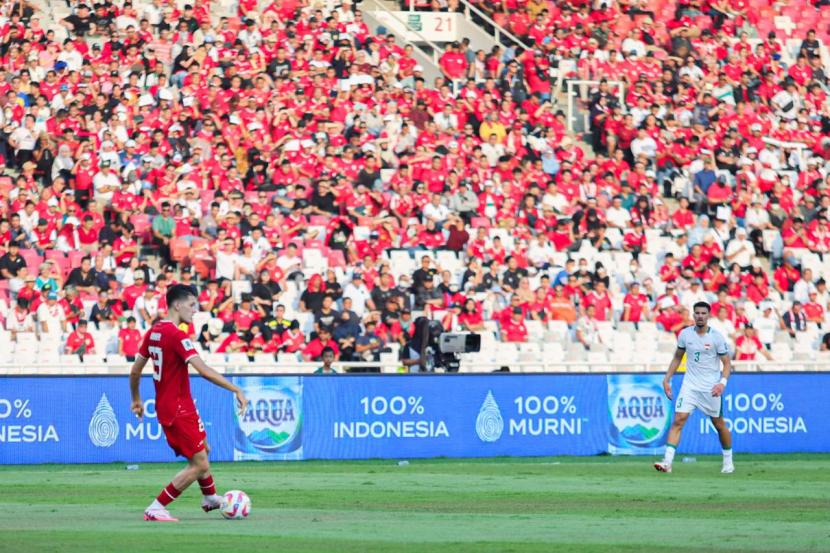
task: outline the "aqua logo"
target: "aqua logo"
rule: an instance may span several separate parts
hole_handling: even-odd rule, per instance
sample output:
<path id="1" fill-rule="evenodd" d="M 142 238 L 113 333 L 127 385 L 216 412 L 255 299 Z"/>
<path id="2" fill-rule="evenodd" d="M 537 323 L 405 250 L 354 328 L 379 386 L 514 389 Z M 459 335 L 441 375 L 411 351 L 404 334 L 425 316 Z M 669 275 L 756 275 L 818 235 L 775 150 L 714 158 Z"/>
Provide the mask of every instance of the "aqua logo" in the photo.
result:
<path id="1" fill-rule="evenodd" d="M 609 413 L 611 421 L 611 444 L 618 447 L 650 448 L 662 446 L 669 423 L 670 405 L 663 392 L 659 377 L 648 375 L 637 376 L 621 375 L 613 380 L 609 374 Z"/>
<path id="2" fill-rule="evenodd" d="M 102 395 L 94 411 L 88 427 L 89 438 L 96 447 L 110 447 L 116 442 L 119 432 L 118 422 L 114 411 L 105 394 Z"/>
<path id="3" fill-rule="evenodd" d="M 644 423 L 649 423 L 656 417 L 662 418 L 665 414 L 661 397 L 652 395 L 635 395 L 627 397 L 618 397 L 617 414 L 617 418 L 627 418 L 636 419 Z"/>
<path id="4" fill-rule="evenodd" d="M 491 391 L 488 391 L 476 419 L 476 432 L 480 440 L 484 442 L 495 442 L 500 439 L 504 428 L 504 423 L 499 408 Z"/>
<path id="5" fill-rule="evenodd" d="M 295 401 L 290 397 L 274 397 L 270 398 L 262 398 L 253 403 L 244 416 L 243 422 L 247 422 L 270 423 L 271 425 L 278 426 L 284 423 L 292 423 L 296 421 Z"/>

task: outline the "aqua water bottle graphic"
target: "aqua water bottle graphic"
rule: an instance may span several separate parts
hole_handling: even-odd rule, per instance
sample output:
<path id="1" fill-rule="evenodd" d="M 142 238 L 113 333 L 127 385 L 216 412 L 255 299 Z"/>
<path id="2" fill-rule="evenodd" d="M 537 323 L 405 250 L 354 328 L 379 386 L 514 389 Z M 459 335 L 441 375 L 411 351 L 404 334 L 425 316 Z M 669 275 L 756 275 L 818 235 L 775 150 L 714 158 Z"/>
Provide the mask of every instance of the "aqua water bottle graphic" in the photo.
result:
<path id="1" fill-rule="evenodd" d="M 613 454 L 659 455 L 663 452 L 671 419 L 672 405 L 663 392 L 661 375 L 607 375 L 609 420 L 608 437 L 608 451 Z"/>

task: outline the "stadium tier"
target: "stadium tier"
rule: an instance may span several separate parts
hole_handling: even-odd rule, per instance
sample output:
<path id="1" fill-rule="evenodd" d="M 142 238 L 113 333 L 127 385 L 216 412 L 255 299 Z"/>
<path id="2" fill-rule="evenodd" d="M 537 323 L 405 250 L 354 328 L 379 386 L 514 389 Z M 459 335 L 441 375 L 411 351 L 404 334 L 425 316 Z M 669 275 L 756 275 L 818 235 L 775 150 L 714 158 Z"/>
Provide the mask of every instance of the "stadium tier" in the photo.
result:
<path id="1" fill-rule="evenodd" d="M 393 367 L 414 347 L 416 321 L 425 316 L 450 331 L 470 331 L 482 335 L 481 352 L 463 355 L 462 367 L 564 370 L 571 364 L 610 368 L 620 361 L 665 368 L 695 301 L 712 303 L 712 325 L 726 335 L 734 360 L 794 368 L 812 366 L 830 347 L 827 277 L 830 266 L 830 116 L 827 73 L 830 9 L 824 1 L 556 1 L 357 3 L 316 0 L 213 2 L 1 2 L 0 7 L 0 327 L 0 345 L 11 365 L 124 364 L 136 356 L 142 332 L 167 311 L 163 294 L 173 282 L 196 286 L 201 310 L 188 331 L 212 363 L 287 365 L 318 361 L 328 346 L 340 362 Z M 446 42 L 395 27 L 396 17 L 417 19 L 434 11 L 459 14 L 481 34 Z"/>

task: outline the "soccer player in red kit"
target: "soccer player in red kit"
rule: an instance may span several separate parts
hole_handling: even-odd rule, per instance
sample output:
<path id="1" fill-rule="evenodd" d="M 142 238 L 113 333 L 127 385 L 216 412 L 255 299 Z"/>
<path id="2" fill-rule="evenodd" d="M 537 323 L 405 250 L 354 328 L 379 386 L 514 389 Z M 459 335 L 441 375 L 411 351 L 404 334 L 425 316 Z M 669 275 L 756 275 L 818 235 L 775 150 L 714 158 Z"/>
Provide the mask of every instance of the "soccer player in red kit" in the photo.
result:
<path id="1" fill-rule="evenodd" d="M 131 411 L 141 419 L 144 409 L 139 389 L 141 373 L 148 360 L 152 358 L 158 422 L 162 425 L 168 443 L 175 453 L 188 458 L 188 466 L 178 473 L 144 512 L 144 519 L 148 521 L 177 522 L 165 508 L 197 479 L 203 495 L 202 507 L 205 512 L 222 507 L 224 497 L 217 495 L 210 469 L 205 430 L 191 395 L 188 368 L 189 364 L 206 380 L 235 394 L 242 415 L 249 403 L 240 389 L 204 363 L 188 337 L 178 326 L 182 323 L 190 324 L 194 313 L 199 309 L 194 289 L 178 283 L 167 290 L 168 318 L 155 323 L 145 334 L 130 373 L 130 386 L 132 397 Z"/>

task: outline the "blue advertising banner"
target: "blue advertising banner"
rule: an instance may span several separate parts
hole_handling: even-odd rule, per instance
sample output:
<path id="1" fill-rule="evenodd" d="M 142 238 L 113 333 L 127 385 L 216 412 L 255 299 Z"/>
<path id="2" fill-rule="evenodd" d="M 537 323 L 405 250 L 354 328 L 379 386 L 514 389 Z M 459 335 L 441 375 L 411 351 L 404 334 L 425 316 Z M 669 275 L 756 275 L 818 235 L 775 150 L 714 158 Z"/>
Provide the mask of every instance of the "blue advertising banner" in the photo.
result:
<path id="1" fill-rule="evenodd" d="M 146 413 L 140 422 L 131 412 L 129 386 L 127 377 L 0 377 L 0 464 L 130 462 L 173 461 L 176 457 L 167 445 L 163 431 L 156 418 L 152 376 L 142 378 L 141 391 Z M 198 378 L 192 378 L 192 391 L 208 436 L 212 459 L 232 459 L 232 429 L 227 421 L 232 420 L 232 395 Z"/>
<path id="2" fill-rule="evenodd" d="M 828 417 L 827 392 L 830 388 L 830 373 L 780 374 L 760 374 L 737 374 L 730 379 L 723 401 L 723 415 L 732 434 L 733 448 L 736 452 L 769 453 L 802 452 L 830 452 L 830 417 Z M 678 451 L 700 454 L 713 454 L 721 452 L 717 433 L 708 418 L 695 412 L 686 424 Z M 678 377 L 672 381 L 673 392 L 677 395 L 682 380 Z"/>
<path id="3" fill-rule="evenodd" d="M 371 376 L 355 378 L 334 376 L 306 378 L 304 384 L 304 458 L 347 459 L 451 456 L 456 457 L 479 457 L 509 455 L 592 455 L 606 451 L 605 378 L 568 375 L 479 375 L 472 376 L 421 375 L 405 377 Z"/>
<path id="4" fill-rule="evenodd" d="M 662 393 L 662 375 L 559 375 L 266 376 L 235 377 L 251 401 L 249 411 L 240 419 L 236 413 L 233 395 L 198 378 L 192 378 L 192 390 L 208 435 L 213 460 L 257 460 L 461 457 L 622 454 L 658 455 L 663 449 L 674 408 Z M 141 422 L 130 413 L 130 397 L 127 377 L 4 377 L 0 378 L 0 464 L 130 462 L 171 461 L 175 458 L 156 419 L 152 378 L 141 380 L 146 414 Z M 830 452 L 830 418 L 826 417 L 824 390 L 830 389 L 830 373 L 762 374 L 736 374 L 730 381 L 724 401 L 724 415 L 732 432 L 736 453 Z M 717 435 L 708 419 L 696 412 L 685 427 L 679 451 L 700 454 L 720 452 Z M 675 394 L 680 390 L 682 375 L 672 381 Z"/>

